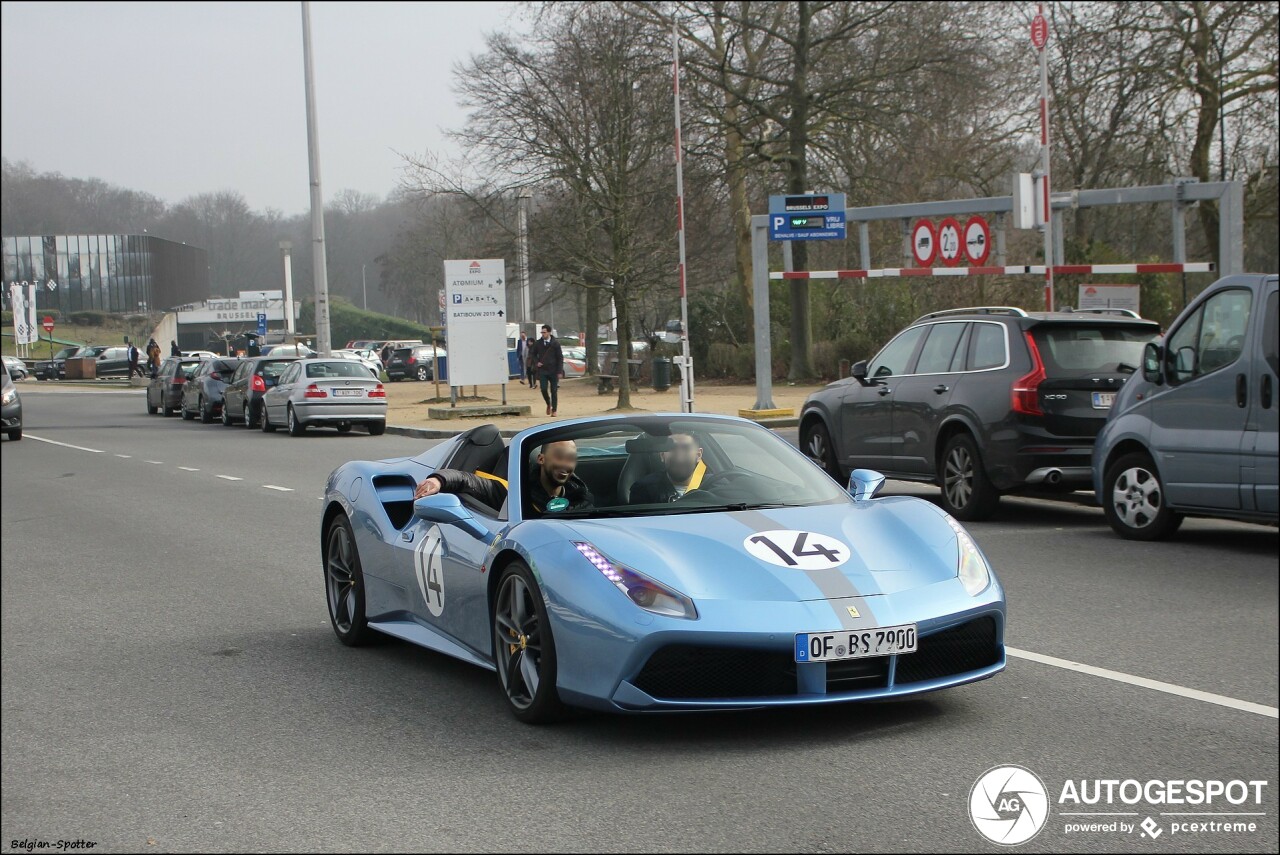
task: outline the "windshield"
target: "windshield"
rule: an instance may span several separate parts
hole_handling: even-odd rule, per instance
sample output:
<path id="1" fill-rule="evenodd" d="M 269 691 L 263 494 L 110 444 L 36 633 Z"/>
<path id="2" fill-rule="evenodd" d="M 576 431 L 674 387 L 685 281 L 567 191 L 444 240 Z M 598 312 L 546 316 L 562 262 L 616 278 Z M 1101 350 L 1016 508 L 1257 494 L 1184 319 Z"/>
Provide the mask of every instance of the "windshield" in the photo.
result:
<path id="1" fill-rule="evenodd" d="M 1091 373 L 1130 373 L 1140 366 L 1143 346 L 1157 337 L 1158 331 L 1154 326 L 1129 328 L 1115 326 L 1093 327 L 1072 324 L 1068 326 L 1037 326 L 1031 331 L 1049 377 L 1067 377 Z"/>
<path id="2" fill-rule="evenodd" d="M 658 416 L 572 427 L 539 435 L 532 446 L 527 446 L 525 515 L 594 518 L 680 514 L 838 503 L 849 499 L 845 491 L 792 446 L 767 429 L 748 424 L 674 416 Z M 548 482 L 570 500 L 565 507 L 558 508 L 546 486 Z M 584 500 L 583 487 L 592 495 L 589 503 Z M 572 476 L 564 488 L 566 469 Z"/>
<path id="3" fill-rule="evenodd" d="M 351 378 L 370 379 L 369 369 L 359 362 L 347 360 L 306 364 L 306 377 L 311 379 L 320 378 Z"/>

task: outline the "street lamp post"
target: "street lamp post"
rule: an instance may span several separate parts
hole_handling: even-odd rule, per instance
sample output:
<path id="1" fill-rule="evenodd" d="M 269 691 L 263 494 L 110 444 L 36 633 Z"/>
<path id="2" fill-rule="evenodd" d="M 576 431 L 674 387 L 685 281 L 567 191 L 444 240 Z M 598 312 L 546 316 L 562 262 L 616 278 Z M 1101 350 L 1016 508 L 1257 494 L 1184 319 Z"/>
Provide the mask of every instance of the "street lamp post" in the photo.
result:
<path id="1" fill-rule="evenodd" d="M 282 252 L 284 267 L 285 314 L 286 330 L 291 337 L 295 332 L 295 325 L 291 266 L 291 240 L 281 240 L 279 245 Z"/>

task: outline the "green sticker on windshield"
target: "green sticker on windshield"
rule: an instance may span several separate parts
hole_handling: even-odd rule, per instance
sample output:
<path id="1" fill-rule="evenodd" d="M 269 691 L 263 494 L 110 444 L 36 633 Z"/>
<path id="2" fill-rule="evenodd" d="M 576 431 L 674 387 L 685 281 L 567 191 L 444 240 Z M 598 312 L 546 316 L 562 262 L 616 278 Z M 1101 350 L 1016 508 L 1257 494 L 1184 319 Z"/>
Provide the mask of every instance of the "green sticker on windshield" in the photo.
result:
<path id="1" fill-rule="evenodd" d="M 563 497 L 557 497 L 550 500 L 547 504 L 546 508 L 548 512 L 557 512 L 565 510 L 569 507 L 569 500 Z"/>

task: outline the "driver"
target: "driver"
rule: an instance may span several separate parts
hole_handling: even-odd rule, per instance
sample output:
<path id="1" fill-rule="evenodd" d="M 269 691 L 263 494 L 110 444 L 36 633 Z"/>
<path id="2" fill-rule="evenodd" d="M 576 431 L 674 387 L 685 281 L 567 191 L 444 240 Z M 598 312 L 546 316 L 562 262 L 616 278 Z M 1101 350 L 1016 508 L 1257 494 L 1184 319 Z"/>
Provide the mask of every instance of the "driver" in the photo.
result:
<path id="1" fill-rule="evenodd" d="M 714 480 L 706 478 L 706 467 L 702 460 L 702 449 L 694 435 L 687 433 L 672 433 L 673 448 L 661 453 L 665 469 L 635 481 L 631 489 L 629 499 L 632 504 L 665 503 L 678 501 L 689 491 L 709 488 Z"/>
<path id="2" fill-rule="evenodd" d="M 536 458 L 536 465 L 530 473 L 532 508 L 537 513 L 573 511 L 592 508 L 595 500 L 586 485 L 575 473 L 577 458 L 576 442 L 570 440 L 545 443 Z M 490 507 L 501 508 L 507 499 L 508 485 L 504 479 L 485 473 L 469 473 L 461 470 L 440 469 L 417 484 L 414 500 L 442 492 L 471 495 Z"/>

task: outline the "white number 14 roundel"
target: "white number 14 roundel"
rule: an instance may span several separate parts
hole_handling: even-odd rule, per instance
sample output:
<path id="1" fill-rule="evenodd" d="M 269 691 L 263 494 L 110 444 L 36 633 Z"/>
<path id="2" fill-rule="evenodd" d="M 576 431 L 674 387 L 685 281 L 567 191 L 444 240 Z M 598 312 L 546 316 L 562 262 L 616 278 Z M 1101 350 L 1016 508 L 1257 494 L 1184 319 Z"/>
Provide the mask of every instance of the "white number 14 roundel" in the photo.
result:
<path id="1" fill-rule="evenodd" d="M 838 567 L 846 562 L 852 554 L 850 548 L 839 540 L 818 533 L 794 530 L 774 530 L 752 534 L 744 539 L 743 546 L 755 558 L 780 566 L 798 570 L 818 570 Z"/>

